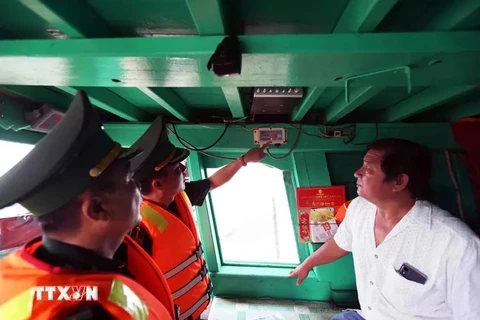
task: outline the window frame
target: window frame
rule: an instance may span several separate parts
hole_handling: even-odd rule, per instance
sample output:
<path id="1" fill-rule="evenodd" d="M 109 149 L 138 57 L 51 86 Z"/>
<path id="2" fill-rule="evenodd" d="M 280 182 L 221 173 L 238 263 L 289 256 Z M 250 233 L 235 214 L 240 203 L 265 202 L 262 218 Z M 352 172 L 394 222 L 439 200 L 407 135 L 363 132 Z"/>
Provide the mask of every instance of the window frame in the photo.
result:
<path id="1" fill-rule="evenodd" d="M 287 299 L 320 300 L 331 295 L 329 279 L 318 279 L 314 271 L 310 272 L 301 286 L 297 286 L 294 279 L 289 278 L 289 272 L 296 266 L 288 265 L 278 265 L 254 263 L 250 264 L 234 265 L 223 263 L 220 254 L 219 238 L 216 230 L 215 219 L 212 201 L 209 194 L 202 206 L 196 206 L 197 219 L 206 262 L 214 285 L 214 295 L 221 296 L 252 297 L 268 297 L 276 299 Z M 301 264 L 312 252 L 312 247 L 307 243 L 301 243 L 298 236 L 295 188 L 299 186 L 299 181 L 293 153 L 281 160 L 273 160 L 267 156 L 261 163 L 273 166 L 284 171 L 288 171 L 287 178 L 291 186 L 286 188 L 287 194 L 299 259 Z M 198 152 L 191 152 L 187 163 L 191 181 L 194 181 L 207 178 L 206 169 L 210 161 Z M 231 158 L 236 158 L 237 154 L 224 152 L 216 155 Z"/>
<path id="2" fill-rule="evenodd" d="M 217 239 L 217 248 L 220 259 L 221 266 L 239 266 L 262 267 L 274 267 L 291 269 L 296 267 L 297 263 L 277 263 L 255 262 L 247 262 L 239 261 L 238 263 L 231 261 L 224 261 L 222 254 L 222 250 L 220 244 L 220 239 L 217 230 L 218 226 L 215 219 L 215 208 L 210 192 L 208 196 L 207 210 L 211 212 L 214 229 L 212 231 L 215 235 Z M 296 202 L 294 187 L 291 183 L 287 185 L 285 185 L 285 190 L 289 207 L 291 221 L 294 233 L 295 241 L 299 262 L 303 261 L 308 255 L 308 250 L 297 241 L 299 236 L 297 227 L 298 223 L 295 201 Z M 262 164 L 282 171 L 284 181 L 286 178 L 290 182 L 293 182 L 292 172 L 289 170 L 290 162 L 281 160 L 274 162 L 269 158 L 262 161 Z M 202 155 L 202 161 L 204 165 L 202 167 L 203 175 L 207 178 L 207 169 L 212 168 L 217 168 L 228 164 L 234 160 L 207 159 Z M 232 157 L 224 154 L 225 157 Z"/>

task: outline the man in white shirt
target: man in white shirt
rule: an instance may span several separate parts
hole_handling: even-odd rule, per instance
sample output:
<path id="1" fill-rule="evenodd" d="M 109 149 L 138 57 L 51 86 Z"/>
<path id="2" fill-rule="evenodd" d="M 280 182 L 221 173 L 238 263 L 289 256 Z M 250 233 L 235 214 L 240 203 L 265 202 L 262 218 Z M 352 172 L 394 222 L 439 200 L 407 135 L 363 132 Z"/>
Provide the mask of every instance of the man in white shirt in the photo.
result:
<path id="1" fill-rule="evenodd" d="M 354 261 L 357 289 L 361 310 L 347 311 L 333 317 L 332 320 L 445 319 L 480 320 L 480 239 L 461 221 L 426 200 L 429 187 L 431 164 L 428 151 L 416 143 L 398 139 L 382 139 L 370 144 L 362 165 L 355 173 L 358 197 L 350 203 L 345 217 L 333 239 L 328 241 L 294 270 L 289 275 L 296 278 L 299 286 L 313 267 L 332 262 L 352 252 Z"/>

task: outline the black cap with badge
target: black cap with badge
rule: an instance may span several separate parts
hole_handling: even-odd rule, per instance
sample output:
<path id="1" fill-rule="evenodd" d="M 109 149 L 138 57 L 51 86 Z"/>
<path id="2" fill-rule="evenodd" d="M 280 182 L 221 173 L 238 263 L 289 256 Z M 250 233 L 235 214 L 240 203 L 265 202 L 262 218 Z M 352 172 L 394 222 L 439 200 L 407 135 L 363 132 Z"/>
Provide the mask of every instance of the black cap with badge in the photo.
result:
<path id="1" fill-rule="evenodd" d="M 167 129 L 163 117 L 157 117 L 145 132 L 131 147 L 132 152 L 136 152 L 136 150 L 142 150 L 142 154 L 131 161 L 131 167 L 135 174 L 134 178 L 138 181 L 143 181 L 148 178 L 154 173 L 159 171 L 168 164 L 172 164 L 180 162 L 186 159 L 189 155 L 189 151 L 185 149 L 176 147 L 169 141 Z"/>
<path id="2" fill-rule="evenodd" d="M 97 177 L 116 160 L 127 157 L 131 158 L 141 152 L 138 148 L 134 153 L 131 149 L 126 153 L 122 153 L 122 147 L 116 142 L 112 140 L 104 130 L 98 114 L 90 102 L 85 92 L 78 91 L 63 120 L 55 126 L 53 130 L 37 143 L 33 149 L 16 165 L 0 178 L 0 209 L 16 203 L 21 204 L 34 215 L 40 216 L 53 212 L 73 200 L 87 188 L 92 180 Z"/>

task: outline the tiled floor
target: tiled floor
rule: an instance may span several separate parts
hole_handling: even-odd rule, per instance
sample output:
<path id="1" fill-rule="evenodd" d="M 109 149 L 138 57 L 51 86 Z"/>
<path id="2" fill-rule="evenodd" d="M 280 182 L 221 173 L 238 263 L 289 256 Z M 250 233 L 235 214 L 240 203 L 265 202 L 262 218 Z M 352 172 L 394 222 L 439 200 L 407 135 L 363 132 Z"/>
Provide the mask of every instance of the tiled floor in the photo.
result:
<path id="1" fill-rule="evenodd" d="M 289 301 L 267 300 L 254 300 L 228 299 L 215 297 L 210 306 L 210 311 L 208 317 L 201 319 L 216 320 L 328 320 L 335 314 L 342 312 L 329 303 L 323 302 L 309 302 Z"/>

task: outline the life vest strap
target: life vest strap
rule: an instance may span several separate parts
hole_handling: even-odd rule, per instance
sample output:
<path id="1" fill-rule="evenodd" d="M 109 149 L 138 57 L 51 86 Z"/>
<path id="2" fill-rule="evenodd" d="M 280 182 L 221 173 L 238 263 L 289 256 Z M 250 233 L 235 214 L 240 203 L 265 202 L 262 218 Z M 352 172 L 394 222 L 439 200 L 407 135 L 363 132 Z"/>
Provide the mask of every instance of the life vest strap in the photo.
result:
<path id="1" fill-rule="evenodd" d="M 174 299 L 176 299 L 180 297 L 192 289 L 195 285 L 199 283 L 204 279 L 208 272 L 208 270 L 206 264 L 203 264 L 203 265 L 199 273 L 189 282 L 184 286 L 178 290 L 172 293 L 173 300 Z"/>
<path id="2" fill-rule="evenodd" d="M 164 275 L 167 280 L 171 278 L 179 273 L 185 269 L 191 264 L 198 260 L 202 255 L 203 253 L 203 249 L 201 243 L 200 243 L 192 255 L 181 263 L 172 269 L 165 273 L 164 274 Z"/>
<path id="3" fill-rule="evenodd" d="M 211 282 L 209 282 L 209 284 L 205 294 L 191 307 L 183 313 L 180 316 L 180 320 L 189 320 L 189 317 L 199 309 L 206 301 L 210 300 L 213 289 Z"/>
<path id="4" fill-rule="evenodd" d="M 180 306 L 176 304 L 174 305 L 175 313 L 175 320 L 180 320 L 181 313 L 180 312 Z"/>

